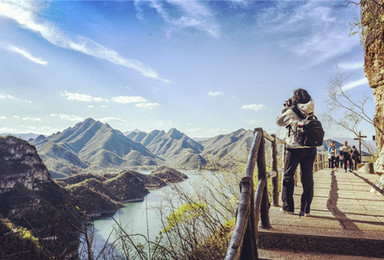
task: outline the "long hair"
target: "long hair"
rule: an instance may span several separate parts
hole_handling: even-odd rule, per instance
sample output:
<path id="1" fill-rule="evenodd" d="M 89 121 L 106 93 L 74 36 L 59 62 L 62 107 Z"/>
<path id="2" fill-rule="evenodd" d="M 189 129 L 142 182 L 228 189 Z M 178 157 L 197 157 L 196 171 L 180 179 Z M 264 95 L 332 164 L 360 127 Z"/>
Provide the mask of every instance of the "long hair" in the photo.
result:
<path id="1" fill-rule="evenodd" d="M 309 94 L 306 90 L 302 89 L 296 89 L 298 90 L 294 90 L 292 100 L 293 105 L 302 104 L 308 103 L 308 102 L 312 100 L 311 96 Z"/>

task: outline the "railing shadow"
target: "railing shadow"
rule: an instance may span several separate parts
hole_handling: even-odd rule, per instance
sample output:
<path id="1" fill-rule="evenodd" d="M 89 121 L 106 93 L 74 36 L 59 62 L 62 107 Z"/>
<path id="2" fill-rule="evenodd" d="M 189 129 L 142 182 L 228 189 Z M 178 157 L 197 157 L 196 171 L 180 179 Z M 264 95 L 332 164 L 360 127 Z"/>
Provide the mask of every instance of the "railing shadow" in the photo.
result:
<path id="1" fill-rule="evenodd" d="M 361 179 L 368 184 L 379 193 L 383 195 L 384 195 L 384 191 L 379 188 L 373 183 L 367 179 L 361 176 L 354 172 L 352 172 L 355 176 Z"/>
<path id="2" fill-rule="evenodd" d="M 339 222 L 340 226 L 344 229 L 356 230 L 360 230 L 356 224 L 346 216 L 346 214 L 340 210 L 339 209 L 337 205 L 339 197 L 338 192 L 338 185 L 336 176 L 334 171 L 332 171 L 331 176 L 332 176 L 331 187 L 329 194 L 329 197 L 327 203 L 327 208 Z M 347 224 L 348 226 L 345 225 Z"/>

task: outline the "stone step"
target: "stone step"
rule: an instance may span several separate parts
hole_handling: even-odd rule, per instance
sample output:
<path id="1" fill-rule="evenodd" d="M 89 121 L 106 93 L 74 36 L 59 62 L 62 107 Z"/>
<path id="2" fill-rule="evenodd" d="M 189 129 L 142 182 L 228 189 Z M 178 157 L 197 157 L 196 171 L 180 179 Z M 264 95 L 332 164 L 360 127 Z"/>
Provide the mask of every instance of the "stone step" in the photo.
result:
<path id="1" fill-rule="evenodd" d="M 258 249 L 259 260 L 264 260 L 280 259 L 289 260 L 294 260 L 298 259 L 303 260 L 335 260 L 333 259 L 342 260 L 378 260 L 383 258 L 368 257 L 360 256 L 356 256 L 336 254 L 331 254 L 311 252 L 297 252 L 290 250 L 276 250 Z"/>
<path id="2" fill-rule="evenodd" d="M 289 250 L 296 252 L 314 252 L 330 254 L 351 255 L 355 256 L 376 257 L 384 257 L 384 240 L 376 239 L 354 238 L 349 237 L 331 236 L 310 235 L 300 234 L 291 234 L 279 232 L 272 230 L 259 230 L 258 247 L 262 249 Z"/>
<path id="3" fill-rule="evenodd" d="M 384 195 L 370 192 L 373 185 L 380 176 L 358 172 L 347 173 L 343 171 L 333 172 L 327 169 L 314 173 L 315 188 L 310 217 L 300 217 L 298 213 L 302 191 L 301 183 L 299 182 L 294 192 L 295 214 L 291 215 L 280 212 L 280 207 L 271 207 L 269 211 L 270 221 L 272 228 L 268 230 L 259 229 L 259 248 L 270 250 L 289 250 L 297 252 L 308 252 L 335 254 L 350 256 L 375 257 L 384 258 Z"/>

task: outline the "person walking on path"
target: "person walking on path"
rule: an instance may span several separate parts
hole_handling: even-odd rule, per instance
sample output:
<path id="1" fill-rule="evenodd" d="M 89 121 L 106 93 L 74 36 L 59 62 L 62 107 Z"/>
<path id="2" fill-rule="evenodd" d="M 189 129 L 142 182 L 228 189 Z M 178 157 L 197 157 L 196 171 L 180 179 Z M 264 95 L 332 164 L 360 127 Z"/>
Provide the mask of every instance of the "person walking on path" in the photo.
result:
<path id="1" fill-rule="evenodd" d="M 303 192 L 301 198 L 300 216 L 309 216 L 311 203 L 313 198 L 313 189 L 314 185 L 313 176 L 313 166 L 317 152 L 315 147 L 301 145 L 294 133 L 296 132 L 298 123 L 301 119 L 299 115 L 293 110 L 297 110 L 306 116 L 314 113 L 314 103 L 311 97 L 305 89 L 298 89 L 294 91 L 292 98 L 285 102 L 285 107 L 282 111 L 281 115 L 277 118 L 277 125 L 287 128 L 286 146 L 284 168 L 284 172 L 282 190 L 282 194 L 283 206 L 281 210 L 283 213 L 294 214 L 294 202 L 293 198 L 294 190 L 294 174 L 299 163 L 302 171 L 301 180 L 303 187 Z"/>
<path id="2" fill-rule="evenodd" d="M 347 141 L 345 141 L 343 146 L 339 148 L 341 152 L 343 157 L 343 161 L 345 172 L 347 172 L 347 166 L 349 166 L 349 170 L 352 171 L 353 167 L 353 165 L 351 157 L 351 152 L 352 150 L 350 146 L 349 146 Z"/>
<path id="3" fill-rule="evenodd" d="M 335 142 L 333 140 L 331 144 L 331 145 L 328 150 L 329 160 L 329 168 L 331 168 L 333 172 L 335 169 L 337 172 L 338 162 L 339 159 L 337 155 L 338 154 L 335 146 Z"/>
<path id="4" fill-rule="evenodd" d="M 343 166 L 343 158 L 344 160 L 343 155 L 340 149 L 339 151 L 339 165 L 342 170 Z"/>
<path id="5" fill-rule="evenodd" d="M 360 163 L 360 154 L 356 147 L 353 144 L 352 149 L 352 158 L 354 162 L 354 170 L 357 170 L 357 164 Z"/>

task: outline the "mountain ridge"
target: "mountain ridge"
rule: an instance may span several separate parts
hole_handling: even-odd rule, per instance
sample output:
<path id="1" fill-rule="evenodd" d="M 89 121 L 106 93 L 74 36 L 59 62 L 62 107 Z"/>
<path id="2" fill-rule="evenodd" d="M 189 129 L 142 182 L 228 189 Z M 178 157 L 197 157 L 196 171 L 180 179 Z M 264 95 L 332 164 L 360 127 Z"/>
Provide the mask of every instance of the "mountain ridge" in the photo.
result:
<path id="1" fill-rule="evenodd" d="M 105 168 L 116 168 L 145 165 L 156 165 L 164 161 L 152 153 L 142 145 L 131 140 L 118 130 L 112 128 L 107 124 L 88 118 L 88 119 L 64 130 L 46 137 L 40 136 L 32 141 L 50 171 L 54 177 L 61 177 L 68 176 L 74 173 L 88 169 L 97 170 Z"/>
<path id="2" fill-rule="evenodd" d="M 198 142 L 175 128 L 171 128 L 167 132 L 163 130 L 155 130 L 148 132 L 137 130 L 127 132 L 127 135 L 107 124 L 89 118 L 60 132 L 55 133 L 49 136 L 38 135 L 31 143 L 35 145 L 41 157 L 51 173 L 55 178 L 68 176 L 80 172 L 94 172 L 117 171 L 142 167 L 166 166 L 179 169 L 191 170 L 200 169 L 216 169 L 221 170 L 235 164 L 245 164 L 253 139 L 253 131 L 242 128 L 227 134 L 218 135 Z M 318 151 L 326 152 L 332 140 L 336 141 L 339 148 L 342 144 L 333 139 L 326 139 Z M 265 147 L 269 150 L 269 144 Z"/>

